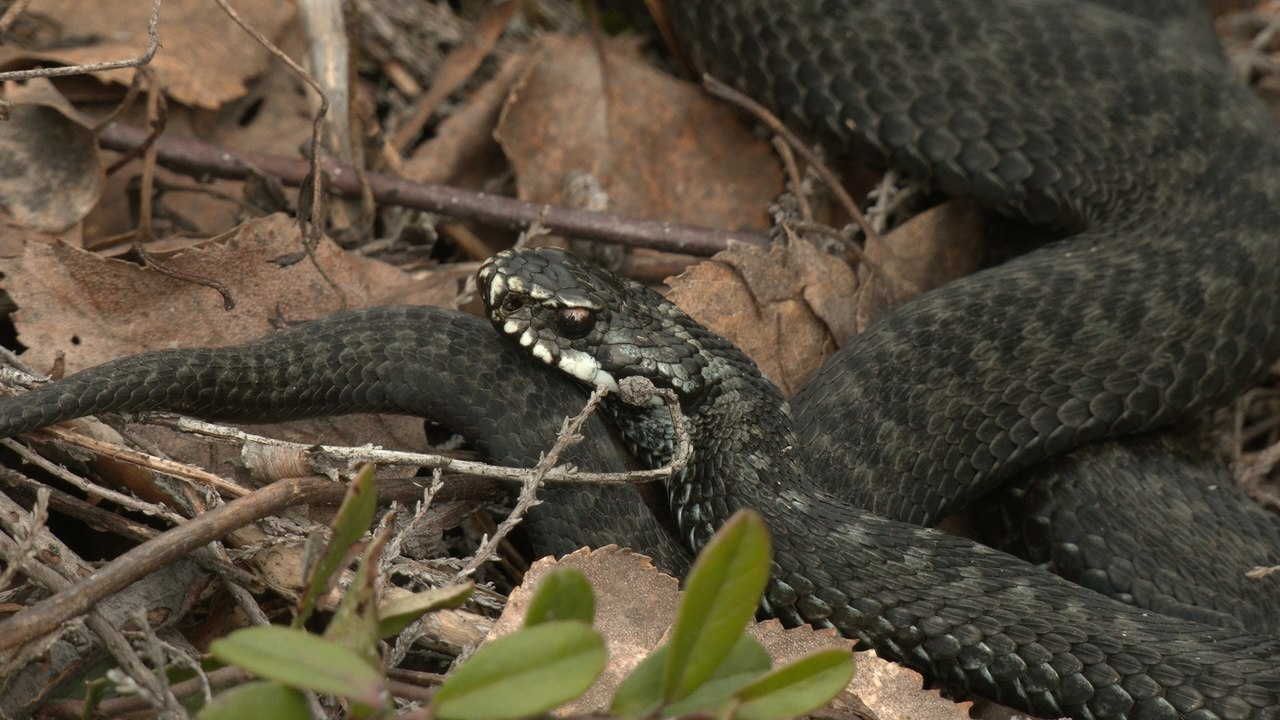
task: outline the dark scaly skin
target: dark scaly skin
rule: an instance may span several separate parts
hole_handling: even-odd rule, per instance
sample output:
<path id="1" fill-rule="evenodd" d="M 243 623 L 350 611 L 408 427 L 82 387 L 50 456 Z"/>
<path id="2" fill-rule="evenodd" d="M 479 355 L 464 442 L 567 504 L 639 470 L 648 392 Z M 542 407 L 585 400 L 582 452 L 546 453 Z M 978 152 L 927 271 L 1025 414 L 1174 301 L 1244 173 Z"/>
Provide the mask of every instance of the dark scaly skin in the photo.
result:
<path id="1" fill-rule="evenodd" d="M 948 3 L 848 4 L 849 16 L 819 7 L 815 31 L 778 15 L 818 7 L 815 1 L 768 3 L 681 3 L 683 7 L 727 14 L 702 31 L 708 56 L 720 46 L 766 49 L 760 72 L 779 73 L 778 85 L 756 93 L 795 110 L 794 117 L 836 134 L 864 98 L 873 112 L 858 124 L 874 131 L 857 144 L 949 189 L 1062 228 L 1090 228 L 1083 236 L 914 304 L 876 329 L 845 370 L 862 379 L 854 388 L 834 380 L 819 394 L 849 392 L 853 410 L 809 411 L 803 427 L 843 422 L 837 434 L 874 433 L 868 455 L 847 461 L 864 475 L 915 471 L 916 447 L 952 490 L 980 488 L 1049 452 L 1099 436 L 1154 427 L 1213 403 L 1242 386 L 1275 354 L 1274 172 L 1276 153 L 1270 122 L 1245 93 L 1208 81 L 1218 64 L 1182 56 L 1162 57 L 1141 27 L 1049 3 Z M 777 396 L 748 375 L 721 384 L 707 398 L 735 399 L 704 463 L 719 472 L 671 487 L 682 526 L 696 544 L 736 505 L 755 505 L 770 518 L 778 548 L 770 608 L 791 622 L 829 623 L 951 687 L 981 694 L 1042 714 L 1090 717 L 1268 717 L 1280 691 L 1276 639 L 1165 619 L 1111 603 L 970 542 L 879 519 L 805 484 L 781 484 L 799 469 L 782 419 L 768 409 Z M 859 36 L 871 47 L 918 21 L 962 46 L 886 55 L 883 78 L 857 69 L 834 75 L 766 48 L 815 48 L 840 62 Z M 953 114 L 929 102 L 963 85 L 919 76 L 923 68 L 959 70 L 990 86 L 955 100 L 973 111 Z M 1055 88 L 1102 90 L 1084 101 L 1045 98 L 1034 73 L 1064 73 Z M 1101 419 L 1080 419 L 1074 383 L 1058 384 L 1063 376 L 1106 391 L 1095 396 Z M 983 141 L 965 134 L 981 124 L 1006 156 L 987 173 Z M 243 383 L 245 375 L 182 378 L 216 395 L 222 382 Z M 1097 59 L 1106 82 L 1071 76 Z M 1028 361 L 1037 351 L 1054 361 L 1065 352 L 1065 371 Z M 968 143 L 958 154 L 943 128 L 953 122 Z M 1012 105 L 1007 124 L 975 119 Z M 1108 110 L 1118 102 L 1138 120 L 1131 126 Z M 767 43 L 751 34 L 763 26 L 784 40 Z M 991 402 L 996 435 L 979 421 Z M 194 398 L 191 402 L 222 414 L 227 406 Z M 852 95 L 834 99 L 829 90 L 852 85 Z M 1158 78 L 1140 77 L 1130 83 L 1128 73 L 1154 70 Z M 919 389 L 932 384 L 942 391 L 936 401 Z M 884 376 L 904 382 L 866 389 Z M 965 386 L 999 394 L 994 403 Z M 1001 144 L 1030 136 L 1022 150 Z M 1046 42 L 1077 64 L 1035 45 Z M 986 340 L 966 333 L 1005 330 Z M 752 79 L 756 66 L 743 62 L 743 78 Z M 943 437 L 920 436 L 936 424 Z M 925 359 L 922 370 L 897 367 Z M 258 403 L 254 392 L 234 397 Z M 340 364 L 380 358 L 347 357 Z"/>
<path id="2" fill-rule="evenodd" d="M 366 412 L 410 415 L 435 419 L 467 437 L 497 463 L 530 468 L 553 443 L 563 419 L 580 412 L 588 397 L 580 386 L 544 369 L 495 335 L 483 319 L 436 307 L 386 306 L 341 313 L 270 335 L 253 343 L 233 347 L 162 350 L 121 358 L 0 401 L 0 437 L 9 437 L 82 416 L 110 412 L 171 411 L 212 420 L 262 422 Z M 614 523 L 626 526 L 663 566 L 679 571 L 687 567 L 688 556 L 652 518 L 630 488 L 602 487 L 587 496 L 552 487 L 544 490 L 548 503 L 572 501 L 579 515 L 598 518 L 593 524 L 535 509 L 534 541 L 542 547 L 576 547 L 585 541 L 598 547 L 615 540 Z M 564 458 L 585 470 L 616 471 L 628 469 L 608 429 L 594 417 L 583 427 L 584 442 L 570 449 Z M 494 398 L 521 399 L 495 411 Z"/>
<path id="3" fill-rule="evenodd" d="M 1037 563 L 1044 563 L 1058 575 L 1106 595 L 1161 613 L 1225 627 L 1244 628 L 1274 636 L 1280 635 L 1275 578 L 1249 578 L 1248 570 L 1273 565 L 1280 554 L 1280 518 L 1243 494 L 1223 461 L 1196 437 L 1165 435 L 1096 444 L 1035 467 L 998 492 L 991 501 L 976 504 L 972 525 L 983 542 Z M 1184 553 L 1185 547 L 1200 547 L 1199 553 Z"/>
<path id="4" fill-rule="evenodd" d="M 667 484 L 680 530 L 693 548 L 700 548 L 731 513 L 746 506 L 761 511 L 774 534 L 774 564 L 765 609 L 788 623 L 832 627 L 949 688 L 977 694 L 1044 717 L 1105 718 L 1275 718 L 1280 711 L 1280 638 L 1172 619 L 1103 597 L 1000 552 L 957 537 L 880 517 L 825 491 L 814 478 L 819 467 L 797 450 L 787 409 L 778 391 L 737 348 L 699 325 L 656 294 L 556 250 L 502 252 L 480 269 L 479 285 L 495 327 L 548 363 L 591 383 L 606 386 L 633 374 L 680 392 L 696 450 L 687 470 Z M 667 461 L 672 450 L 669 422 L 661 412 L 606 402 L 606 407 L 637 455 L 653 466 Z M 565 309 L 590 309 L 592 321 L 586 333 L 567 333 L 557 320 Z"/>
<path id="5" fill-rule="evenodd" d="M 744 1 L 731 3 L 671 3 L 669 9 L 698 60 L 835 147 L 858 151 L 957 194 L 970 195 L 1006 213 L 1078 234 L 1064 242 L 929 294 L 877 324 L 842 351 L 791 400 L 800 443 L 820 461 L 817 471 L 829 489 L 883 515 L 929 525 L 1045 459 L 1097 440 L 1153 430 L 1222 403 L 1255 381 L 1280 350 L 1280 127 L 1206 46 L 1203 4 L 1133 0 L 1091 3 L 910 0 L 903 2 Z M 1234 563 L 1212 565 L 1203 582 L 1217 611 L 1232 605 L 1231 592 L 1252 560 L 1274 556 L 1274 545 L 1258 541 Z M 1275 629 L 1277 578 L 1244 582 L 1251 605 L 1239 614 L 1254 629 Z M 1166 576 L 1149 606 L 1202 618 L 1200 607 L 1171 605 L 1186 585 Z M 1155 508 L 1139 504 L 1130 523 L 1160 522 Z M 1115 5 L 1159 21 L 1159 25 L 1092 5 Z M 1180 531 L 1207 536 L 1206 525 Z M 1111 503 L 1125 513 L 1134 504 Z"/>
<path id="6" fill-rule="evenodd" d="M 1257 380 L 1280 347 L 1280 127 L 1246 88 L 1224 76 L 1220 59 L 1157 44 L 1158 30 L 1140 20 L 1079 3 L 924 0 L 893 1 L 745 0 L 728 3 L 671 3 L 678 25 L 709 67 L 836 146 L 859 150 L 957 195 L 970 195 L 999 210 L 1078 235 L 926 295 L 868 330 L 824 368 L 792 401 L 801 442 L 834 467 L 848 470 L 874 511 L 927 525 L 1041 459 L 1089 441 L 1164 427 L 1176 418 L 1220 404 Z"/>

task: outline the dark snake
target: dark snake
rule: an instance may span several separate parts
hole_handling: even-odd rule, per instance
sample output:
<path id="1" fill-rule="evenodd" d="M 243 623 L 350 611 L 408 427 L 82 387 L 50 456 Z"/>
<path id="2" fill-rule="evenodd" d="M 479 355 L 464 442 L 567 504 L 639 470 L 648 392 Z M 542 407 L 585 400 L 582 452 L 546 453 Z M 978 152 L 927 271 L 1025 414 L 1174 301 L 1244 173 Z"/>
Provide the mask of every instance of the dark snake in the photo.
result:
<path id="1" fill-rule="evenodd" d="M 879 322 L 830 362 L 788 406 L 742 353 L 647 290 L 551 250 L 503 253 L 482 268 L 479 284 L 494 325 L 517 342 L 499 339 L 480 320 L 433 308 L 386 307 L 341 314 L 235 348 L 160 351 L 118 360 L 0 402 L 0 435 L 9 436 L 84 414 L 163 408 L 205 417 L 262 420 L 370 410 L 430 416 L 467 435 L 501 462 L 532 462 L 561 416 L 575 412 L 584 392 L 573 378 L 606 383 L 638 373 L 679 391 L 699 449 L 690 468 L 666 484 L 671 513 L 681 535 L 696 550 L 736 507 L 762 511 L 773 533 L 775 557 L 765 608 L 787 622 L 830 626 L 956 692 L 977 694 L 1048 718 L 1280 718 L 1280 639 L 1258 632 L 1177 620 L 1102 597 L 995 550 L 883 515 L 928 522 L 951 510 L 951 498 L 984 492 L 1035 463 L 1087 443 L 1156 430 L 1221 404 L 1258 379 L 1280 352 L 1280 135 L 1267 112 L 1191 34 L 1169 34 L 1163 24 L 1095 5 L 1023 0 L 856 2 L 737 0 L 667 4 L 694 59 L 745 88 L 834 147 L 856 150 L 943 188 L 1072 237 L 927 294 Z M 608 415 L 642 463 L 657 464 L 669 455 L 670 430 L 653 410 L 610 404 Z M 591 467 L 617 467 L 607 426 L 596 421 L 578 460 Z M 896 480 L 883 491 L 871 478 Z"/>

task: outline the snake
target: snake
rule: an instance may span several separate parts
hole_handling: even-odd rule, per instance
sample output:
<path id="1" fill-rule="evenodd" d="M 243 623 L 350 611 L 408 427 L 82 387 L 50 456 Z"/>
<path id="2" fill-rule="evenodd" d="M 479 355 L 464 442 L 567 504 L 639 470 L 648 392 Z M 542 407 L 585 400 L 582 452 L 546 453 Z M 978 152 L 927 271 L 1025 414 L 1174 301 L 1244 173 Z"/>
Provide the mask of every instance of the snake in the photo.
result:
<path id="1" fill-rule="evenodd" d="M 267 420 L 368 411 L 431 416 L 470 438 L 496 461 L 531 464 L 565 416 L 578 411 L 588 385 L 608 388 L 637 375 L 678 393 L 696 445 L 691 463 L 664 484 L 666 518 L 685 550 L 698 550 L 737 508 L 755 508 L 769 524 L 775 553 L 762 608 L 787 623 L 831 627 L 957 695 L 982 696 L 1045 718 L 1280 718 L 1280 639 L 1270 633 L 1174 618 L 1099 595 L 998 550 L 924 526 L 1046 460 L 1168 427 L 1221 405 L 1258 380 L 1280 351 L 1280 138 L 1275 121 L 1188 24 L 1194 3 L 955 0 L 734 0 L 665 5 L 691 61 L 737 85 L 836 152 L 848 151 L 1063 236 L 1056 242 L 923 295 L 884 317 L 833 357 L 789 403 L 741 351 L 648 289 L 553 249 L 506 251 L 484 264 L 476 277 L 488 320 L 439 308 L 387 306 L 340 313 L 236 347 L 162 350 L 121 358 L 0 401 L 0 436 L 8 437 L 86 414 L 164 409 L 215 419 Z M 659 409 L 605 402 L 607 417 L 589 420 L 574 460 L 591 469 L 661 464 L 672 455 L 673 430 Z M 551 535 L 601 536 L 647 516 L 609 491 L 594 491 L 548 525 Z M 641 532 L 675 564 L 681 551 L 660 528 Z"/>

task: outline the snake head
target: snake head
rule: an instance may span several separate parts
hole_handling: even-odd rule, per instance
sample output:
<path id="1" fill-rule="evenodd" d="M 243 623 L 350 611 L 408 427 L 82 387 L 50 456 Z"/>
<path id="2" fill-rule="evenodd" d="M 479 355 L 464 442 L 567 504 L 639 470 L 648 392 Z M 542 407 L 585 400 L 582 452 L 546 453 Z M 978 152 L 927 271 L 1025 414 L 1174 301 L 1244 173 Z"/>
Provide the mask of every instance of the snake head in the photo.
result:
<path id="1" fill-rule="evenodd" d="M 505 250 L 485 262 L 477 272 L 477 282 L 490 321 L 496 329 L 545 364 L 558 369 L 588 385 L 618 391 L 618 381 L 629 376 L 645 376 L 657 386 L 671 388 L 685 398 L 697 397 L 705 387 L 706 352 L 689 326 L 701 329 L 669 301 L 638 283 L 624 279 L 554 247 Z"/>

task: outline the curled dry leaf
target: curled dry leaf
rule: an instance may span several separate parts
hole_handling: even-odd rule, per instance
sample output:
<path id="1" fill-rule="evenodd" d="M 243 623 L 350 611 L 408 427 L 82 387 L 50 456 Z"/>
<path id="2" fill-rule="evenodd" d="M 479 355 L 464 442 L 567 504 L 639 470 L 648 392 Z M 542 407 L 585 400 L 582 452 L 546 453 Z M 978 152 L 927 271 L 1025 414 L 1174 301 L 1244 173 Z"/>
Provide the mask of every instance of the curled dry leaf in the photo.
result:
<path id="1" fill-rule="evenodd" d="M 858 286 L 853 271 L 805 240 L 796 240 L 785 247 L 778 245 L 767 252 L 747 245 L 734 245 L 707 262 L 694 266 L 671 281 L 670 298 L 697 320 L 731 340 L 755 360 L 762 370 L 789 398 L 838 345 L 854 335 L 853 315 L 849 300 Z"/>
<path id="2" fill-rule="evenodd" d="M 620 214 L 731 229 L 764 226 L 763 210 L 781 189 L 781 173 L 769 145 L 756 138 L 731 109 L 706 97 L 699 88 L 658 72 L 640 61 L 635 52 L 614 41 L 604 41 L 604 61 L 590 39 L 546 36 L 535 51 L 525 75 L 515 88 L 495 132 L 515 170 L 520 199 L 563 205 L 562 191 L 571 173 L 587 174 L 599 179 L 610 197 L 611 210 Z"/>
<path id="3" fill-rule="evenodd" d="M 104 170 L 94 133 L 70 104 L 47 80 L 37 79 L 23 86 L 13 85 L 6 89 L 5 97 L 13 104 L 12 116 L 0 134 L 0 204 L 10 224 L 47 233 L 60 233 L 78 224 L 99 200 L 104 179 Z"/>

